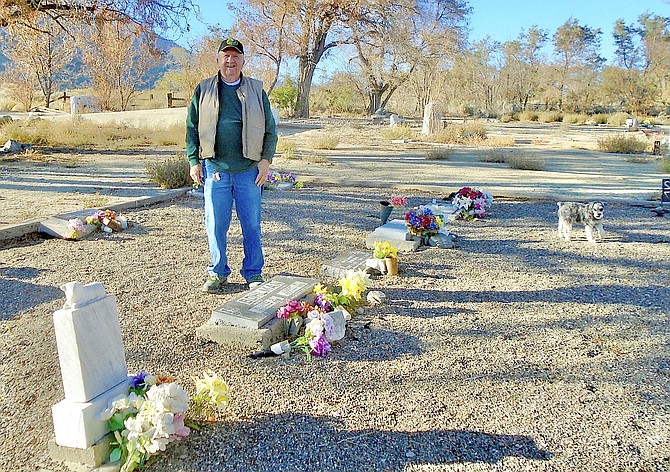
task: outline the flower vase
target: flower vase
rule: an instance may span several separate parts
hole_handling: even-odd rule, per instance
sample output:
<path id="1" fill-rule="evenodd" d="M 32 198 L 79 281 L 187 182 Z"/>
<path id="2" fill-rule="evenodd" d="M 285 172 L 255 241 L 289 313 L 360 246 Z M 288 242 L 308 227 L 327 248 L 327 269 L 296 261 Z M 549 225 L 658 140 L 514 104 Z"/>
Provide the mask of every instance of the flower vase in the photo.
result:
<path id="1" fill-rule="evenodd" d="M 385 201 L 380 201 L 381 208 L 380 209 L 380 215 L 381 223 L 382 225 L 386 224 L 391 213 L 393 209 L 393 207 L 389 202 Z"/>
<path id="2" fill-rule="evenodd" d="M 397 275 L 398 273 L 398 259 L 394 257 L 388 257 L 384 259 L 384 260 L 386 267 L 386 271 L 387 275 Z"/>
<path id="3" fill-rule="evenodd" d="M 302 325 L 302 319 L 291 318 L 289 319 L 285 319 L 285 332 L 287 336 L 292 336 L 297 335 L 299 330 Z"/>

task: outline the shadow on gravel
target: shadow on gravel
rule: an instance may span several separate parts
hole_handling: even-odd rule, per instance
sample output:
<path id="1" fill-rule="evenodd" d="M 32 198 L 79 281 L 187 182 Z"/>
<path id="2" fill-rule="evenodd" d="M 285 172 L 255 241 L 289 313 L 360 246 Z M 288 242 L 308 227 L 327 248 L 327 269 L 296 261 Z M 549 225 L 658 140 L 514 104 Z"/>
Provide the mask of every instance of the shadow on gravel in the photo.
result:
<path id="1" fill-rule="evenodd" d="M 9 320 L 15 315 L 43 303 L 55 300 L 64 296 L 62 291 L 55 287 L 35 284 L 20 280 L 4 278 L 9 277 L 24 278 L 29 279 L 34 277 L 36 269 L 28 268 L 20 268 L 6 269 L 0 268 L 0 293 L 2 296 L 0 306 L 0 320 Z"/>
<path id="2" fill-rule="evenodd" d="M 221 449 L 226 451 L 225 470 L 293 470 L 402 471 L 412 466 L 472 463 L 494 464 L 510 456 L 518 457 L 532 461 L 548 461 L 553 454 L 538 447 L 533 438 L 525 435 L 490 434 L 478 431 L 456 430 L 435 430 L 415 432 L 407 432 L 372 429 L 349 431 L 344 429 L 345 422 L 331 417 L 318 417 L 292 413 L 276 415 L 267 415 L 256 418 L 252 421 L 225 425 L 207 430 L 199 447 L 206 447 L 211 440 L 221 443 Z M 195 448 L 189 448 L 188 453 L 205 457 Z"/>

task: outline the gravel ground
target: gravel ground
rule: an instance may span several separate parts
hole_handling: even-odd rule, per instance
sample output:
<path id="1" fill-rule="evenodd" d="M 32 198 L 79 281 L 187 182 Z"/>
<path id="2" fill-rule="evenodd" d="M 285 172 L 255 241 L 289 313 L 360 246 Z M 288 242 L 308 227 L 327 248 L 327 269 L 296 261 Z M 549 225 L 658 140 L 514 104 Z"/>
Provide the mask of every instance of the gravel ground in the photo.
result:
<path id="1" fill-rule="evenodd" d="M 234 271 L 228 293 L 218 296 L 199 293 L 208 261 L 200 199 L 185 197 L 126 214 L 132 225 L 126 232 L 75 242 L 32 236 L 5 244 L 0 253 L 1 368 L 0 425 L 2 432 L 0 470 L 69 471 L 48 457 L 47 442 L 54 434 L 49 408 L 64 397 L 51 316 L 65 300 L 58 287 L 66 281 L 101 282 L 117 299 L 128 368 L 171 375 L 192 394 L 192 376 L 208 368 L 220 372 L 230 385 L 232 402 L 220 419 L 173 446 L 148 467 L 148 471 L 380 470 L 399 471 L 454 470 L 661 471 L 670 469 L 670 358 L 668 318 L 670 311 L 670 229 L 667 218 L 658 218 L 646 208 L 611 203 L 606 210 L 606 240 L 594 245 L 587 242 L 580 228 L 571 243 L 556 238 L 556 204 L 551 202 L 496 200 L 491 218 L 480 222 L 455 221 L 448 227 L 461 238 L 458 249 L 428 248 L 401 256 L 399 276 L 375 279 L 370 286 L 389 295 L 385 306 L 371 307 L 350 322 L 346 336 L 327 358 L 309 362 L 299 352 L 288 358 L 249 360 L 250 350 L 206 342 L 195 337 L 195 329 L 208 320 L 212 310 L 244 291 L 241 275 Z M 364 249 L 365 236 L 376 227 L 378 199 L 389 196 L 371 189 L 319 187 L 266 194 L 264 204 L 265 277 L 288 273 L 320 278 L 320 265 L 351 249 Z M 240 227 L 234 222 L 229 246 L 233 271 L 241 265 Z M 411 206 L 442 195 L 407 193 Z"/>

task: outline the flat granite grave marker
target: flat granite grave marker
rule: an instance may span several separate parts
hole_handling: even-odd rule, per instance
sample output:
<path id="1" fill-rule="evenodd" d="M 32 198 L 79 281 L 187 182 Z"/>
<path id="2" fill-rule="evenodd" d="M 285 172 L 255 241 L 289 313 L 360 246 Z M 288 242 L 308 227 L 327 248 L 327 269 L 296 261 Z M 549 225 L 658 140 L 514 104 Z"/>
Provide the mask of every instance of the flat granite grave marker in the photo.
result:
<path id="1" fill-rule="evenodd" d="M 289 276 L 276 276 L 268 281 L 250 290 L 241 296 L 214 310 L 209 322 L 218 325 L 227 325 L 254 329 L 258 329 L 275 317 L 278 309 L 290 300 L 299 299 L 310 293 L 314 286 L 320 282 L 312 278 Z"/>
<path id="2" fill-rule="evenodd" d="M 357 271 L 366 269 L 366 260 L 371 257 L 371 253 L 364 251 L 359 251 L 353 250 L 338 256 L 334 259 L 321 267 L 321 274 L 336 278 L 341 278 L 345 276 L 349 270 Z"/>
<path id="3" fill-rule="evenodd" d="M 407 240 L 408 231 L 405 221 L 401 219 L 394 219 L 377 228 L 366 237 L 366 247 L 373 249 L 375 242 L 380 242 L 387 241 L 400 252 L 409 252 L 416 251 L 419 245 L 419 241 L 411 240 Z"/>

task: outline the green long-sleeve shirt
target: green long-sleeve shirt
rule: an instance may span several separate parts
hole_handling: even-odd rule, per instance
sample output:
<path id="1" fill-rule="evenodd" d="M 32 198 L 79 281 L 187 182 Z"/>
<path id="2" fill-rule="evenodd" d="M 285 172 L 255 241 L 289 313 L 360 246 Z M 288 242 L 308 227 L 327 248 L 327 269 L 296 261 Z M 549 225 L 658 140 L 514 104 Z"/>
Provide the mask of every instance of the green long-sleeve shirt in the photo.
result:
<path id="1" fill-rule="evenodd" d="M 244 157 L 242 151 L 242 105 L 237 95 L 239 84 L 232 86 L 219 79 L 218 84 L 219 106 L 217 128 L 214 151 L 215 151 L 215 158 L 209 160 L 215 169 L 224 173 L 239 173 L 244 172 L 256 166 L 257 162 Z M 200 140 L 198 133 L 200 96 L 201 92 L 199 84 L 195 90 L 189 107 L 186 125 L 186 154 L 191 166 L 199 163 Z M 276 128 L 269 101 L 264 90 L 262 96 L 265 118 L 265 134 L 261 158 L 271 162 L 276 148 L 277 138 Z"/>

